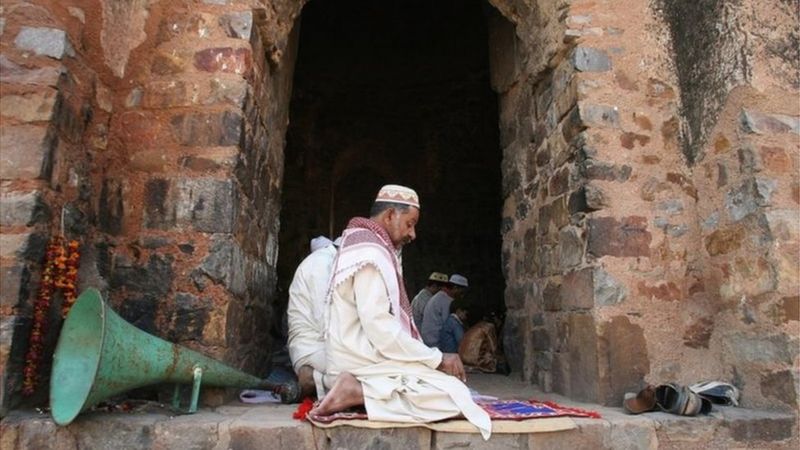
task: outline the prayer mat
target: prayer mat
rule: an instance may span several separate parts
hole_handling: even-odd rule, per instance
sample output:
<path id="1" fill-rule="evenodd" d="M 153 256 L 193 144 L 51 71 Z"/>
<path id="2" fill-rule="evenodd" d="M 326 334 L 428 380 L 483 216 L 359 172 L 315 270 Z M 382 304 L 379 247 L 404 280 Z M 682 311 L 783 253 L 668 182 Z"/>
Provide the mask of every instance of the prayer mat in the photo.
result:
<path id="1" fill-rule="evenodd" d="M 597 418 L 601 417 L 598 413 L 575 408 L 564 407 L 552 402 L 508 400 L 477 402 L 489 415 L 492 420 L 492 433 L 529 433 L 562 431 L 576 428 L 577 424 L 569 417 Z M 327 416 L 307 416 L 308 420 L 317 427 L 328 428 L 345 425 L 364 428 L 404 428 L 422 426 L 436 431 L 466 433 L 476 433 L 480 431 L 467 421 L 462 419 L 453 419 L 430 423 L 406 423 L 369 421 L 366 411 L 362 408 L 337 413 Z"/>

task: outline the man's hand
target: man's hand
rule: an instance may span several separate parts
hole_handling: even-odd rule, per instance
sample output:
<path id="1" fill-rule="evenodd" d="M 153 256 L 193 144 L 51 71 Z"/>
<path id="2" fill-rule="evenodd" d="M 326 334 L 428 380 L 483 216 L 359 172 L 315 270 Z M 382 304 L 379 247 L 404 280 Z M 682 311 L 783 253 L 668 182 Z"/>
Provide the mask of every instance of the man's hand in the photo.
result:
<path id="1" fill-rule="evenodd" d="M 461 360 L 458 354 L 452 353 L 444 353 L 440 364 L 436 369 L 454 377 L 455 377 L 464 382 L 466 381 L 465 371 Z"/>

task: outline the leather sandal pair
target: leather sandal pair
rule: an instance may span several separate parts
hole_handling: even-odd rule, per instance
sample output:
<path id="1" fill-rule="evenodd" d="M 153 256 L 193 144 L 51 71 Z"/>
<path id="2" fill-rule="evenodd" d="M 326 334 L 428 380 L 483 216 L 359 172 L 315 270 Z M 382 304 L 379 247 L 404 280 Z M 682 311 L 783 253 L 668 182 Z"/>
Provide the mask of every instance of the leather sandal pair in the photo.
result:
<path id="1" fill-rule="evenodd" d="M 711 411 L 712 403 L 709 399 L 697 394 L 688 387 L 672 383 L 655 386 L 649 385 L 637 394 L 631 393 L 626 393 L 623 403 L 624 409 L 631 414 L 638 414 L 650 411 L 659 410 L 683 416 L 694 416 L 700 414 L 707 414 Z"/>

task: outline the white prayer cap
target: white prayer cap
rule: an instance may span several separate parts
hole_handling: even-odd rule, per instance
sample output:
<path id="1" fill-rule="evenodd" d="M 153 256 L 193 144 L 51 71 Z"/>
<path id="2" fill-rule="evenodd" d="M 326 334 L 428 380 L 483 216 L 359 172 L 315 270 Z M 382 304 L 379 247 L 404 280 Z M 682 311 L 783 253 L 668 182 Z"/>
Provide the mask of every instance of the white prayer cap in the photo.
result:
<path id="1" fill-rule="evenodd" d="M 318 250 L 326 247 L 334 243 L 328 238 L 324 236 L 319 236 L 314 238 L 310 242 L 310 247 L 312 253 Z"/>
<path id="2" fill-rule="evenodd" d="M 458 274 L 454 274 L 450 276 L 449 283 L 450 283 L 457 286 L 464 287 L 468 287 L 468 281 L 466 277 Z"/>
<path id="3" fill-rule="evenodd" d="M 390 184 L 382 187 L 379 192 L 374 202 L 388 202 L 408 205 L 413 206 L 419 209 L 420 205 L 419 198 L 417 194 L 414 190 L 403 186 Z"/>

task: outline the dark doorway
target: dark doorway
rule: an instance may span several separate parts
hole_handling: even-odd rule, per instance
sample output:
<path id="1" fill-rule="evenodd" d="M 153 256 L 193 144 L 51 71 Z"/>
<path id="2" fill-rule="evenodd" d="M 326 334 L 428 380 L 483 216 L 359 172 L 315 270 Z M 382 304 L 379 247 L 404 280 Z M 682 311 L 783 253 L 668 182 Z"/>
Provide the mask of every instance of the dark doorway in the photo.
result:
<path id="1" fill-rule="evenodd" d="M 423 205 L 417 240 L 404 249 L 404 268 L 408 291 L 412 297 L 432 270 L 465 274 L 473 287 L 467 295 L 475 319 L 492 310 L 503 310 L 504 281 L 501 271 L 501 181 L 497 97 L 490 87 L 486 3 L 476 0 L 311 0 L 303 10 L 286 147 L 278 272 L 284 310 L 287 289 L 297 265 L 307 255 L 309 239 L 317 235 L 338 236 L 352 215 L 367 215 L 374 195 L 383 183 L 405 184 L 417 190 Z"/>

